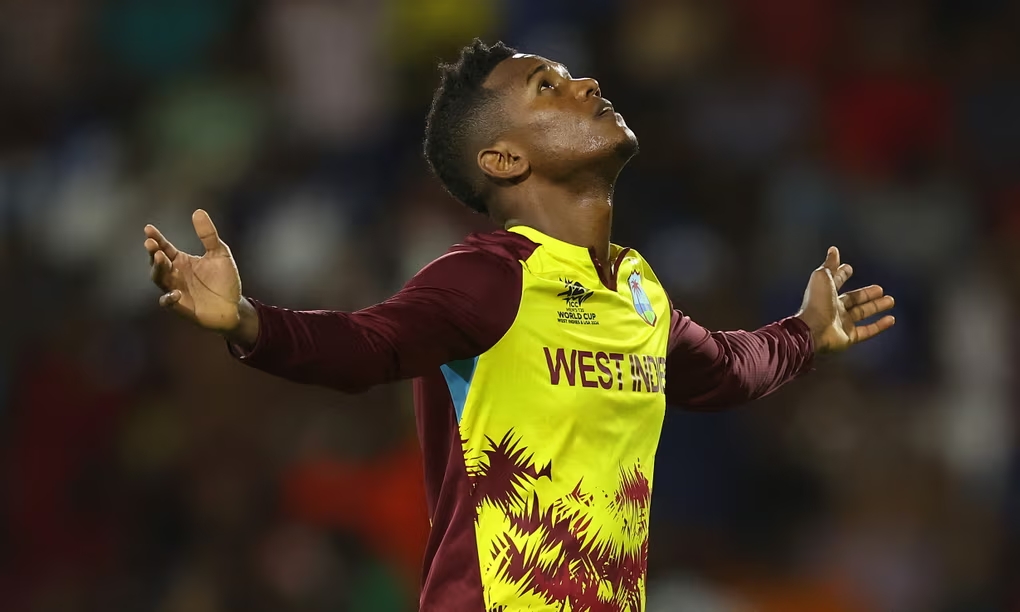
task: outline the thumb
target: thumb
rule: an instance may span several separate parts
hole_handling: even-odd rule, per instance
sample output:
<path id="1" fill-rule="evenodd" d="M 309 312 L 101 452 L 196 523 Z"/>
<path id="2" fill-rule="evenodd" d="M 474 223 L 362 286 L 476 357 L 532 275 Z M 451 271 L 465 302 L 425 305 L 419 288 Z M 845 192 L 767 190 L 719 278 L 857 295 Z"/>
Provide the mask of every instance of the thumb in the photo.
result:
<path id="1" fill-rule="evenodd" d="M 207 212 L 199 208 L 193 213 L 192 218 L 193 226 L 207 253 L 221 253 L 227 250 L 226 246 L 219 237 L 216 228 Z"/>
<path id="2" fill-rule="evenodd" d="M 840 254 L 838 248 L 833 246 L 828 249 L 825 261 L 824 260 L 823 267 L 828 269 L 834 273 L 837 271 L 840 265 Z"/>

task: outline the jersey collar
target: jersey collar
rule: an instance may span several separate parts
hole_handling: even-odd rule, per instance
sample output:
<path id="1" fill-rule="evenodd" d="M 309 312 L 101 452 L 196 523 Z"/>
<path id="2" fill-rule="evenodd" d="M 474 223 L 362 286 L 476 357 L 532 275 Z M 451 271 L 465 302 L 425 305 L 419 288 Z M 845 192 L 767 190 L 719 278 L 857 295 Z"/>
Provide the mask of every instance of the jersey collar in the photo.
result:
<path id="1" fill-rule="evenodd" d="M 508 231 L 520 234 L 526 237 L 536 244 L 542 245 L 545 249 L 554 253 L 559 256 L 582 262 L 591 262 L 592 258 L 592 251 L 588 248 L 568 243 L 554 238 L 543 233 L 538 230 L 528 226 L 521 225 L 517 225 L 507 229 Z"/>
<path id="2" fill-rule="evenodd" d="M 516 225 L 507 230 L 524 236 L 533 242 L 542 246 L 556 257 L 579 264 L 591 269 L 594 276 L 608 289 L 616 292 L 617 282 L 616 277 L 624 256 L 630 251 L 615 244 L 610 244 L 611 269 L 605 272 L 595 257 L 594 250 L 562 241 L 547 235 L 532 227 L 521 225 Z"/>

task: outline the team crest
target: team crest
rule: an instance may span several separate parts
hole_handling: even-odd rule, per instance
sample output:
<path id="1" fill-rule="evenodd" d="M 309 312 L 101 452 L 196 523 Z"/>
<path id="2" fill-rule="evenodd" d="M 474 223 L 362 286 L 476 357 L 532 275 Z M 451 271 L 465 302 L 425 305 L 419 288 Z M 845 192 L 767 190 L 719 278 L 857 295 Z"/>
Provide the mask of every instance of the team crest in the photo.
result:
<path id="1" fill-rule="evenodd" d="M 656 315 L 648 297 L 642 286 L 640 273 L 634 270 L 628 279 L 628 283 L 632 296 L 634 306 L 636 311 L 646 323 L 652 326 L 656 324 Z"/>

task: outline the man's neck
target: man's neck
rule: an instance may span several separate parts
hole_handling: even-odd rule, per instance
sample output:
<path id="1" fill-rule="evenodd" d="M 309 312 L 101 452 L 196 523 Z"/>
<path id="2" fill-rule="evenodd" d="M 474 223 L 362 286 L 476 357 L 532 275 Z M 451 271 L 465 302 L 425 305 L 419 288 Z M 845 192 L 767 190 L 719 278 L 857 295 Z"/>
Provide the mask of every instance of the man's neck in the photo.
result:
<path id="1" fill-rule="evenodd" d="M 553 238 L 567 243 L 592 249 L 596 258 L 607 275 L 612 273 L 609 259 L 612 218 L 612 185 L 607 188 L 594 189 L 580 193 L 553 186 L 529 190 L 525 197 L 513 207 L 516 213 L 506 220 L 504 226 L 525 225 L 531 227 Z"/>

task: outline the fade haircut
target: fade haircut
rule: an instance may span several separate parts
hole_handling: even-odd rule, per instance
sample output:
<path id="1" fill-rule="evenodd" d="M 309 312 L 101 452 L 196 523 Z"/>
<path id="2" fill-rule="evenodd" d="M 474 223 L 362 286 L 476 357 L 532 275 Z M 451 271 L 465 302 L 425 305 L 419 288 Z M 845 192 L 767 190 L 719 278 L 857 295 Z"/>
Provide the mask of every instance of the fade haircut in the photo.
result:
<path id="1" fill-rule="evenodd" d="M 473 157 L 469 158 L 468 147 L 483 127 L 495 133 L 496 128 L 488 111 L 496 101 L 497 93 L 482 86 L 490 73 L 502 61 L 518 52 L 500 41 L 490 46 L 476 38 L 470 45 L 463 48 L 457 62 L 440 64 L 441 81 L 434 94 L 430 110 L 427 117 L 424 141 L 424 155 L 432 171 L 450 194 L 474 210 L 485 214 L 487 210 L 482 193 L 483 189 L 476 171 Z"/>

